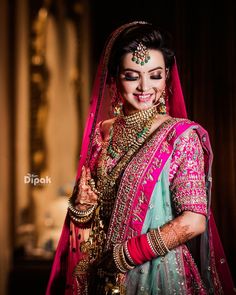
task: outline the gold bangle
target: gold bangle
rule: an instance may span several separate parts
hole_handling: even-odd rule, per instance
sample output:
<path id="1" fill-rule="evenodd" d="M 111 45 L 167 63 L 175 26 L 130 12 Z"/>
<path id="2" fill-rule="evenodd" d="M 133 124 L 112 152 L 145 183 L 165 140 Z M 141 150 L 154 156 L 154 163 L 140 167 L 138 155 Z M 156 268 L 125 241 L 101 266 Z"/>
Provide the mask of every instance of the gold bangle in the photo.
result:
<path id="1" fill-rule="evenodd" d="M 128 263 L 125 257 L 123 244 L 122 243 L 119 249 L 122 265 L 123 263 L 123 268 L 127 270 L 127 271 L 130 270 L 134 269 L 135 266 L 133 265 L 128 264 Z"/>
<path id="2" fill-rule="evenodd" d="M 163 239 L 161 234 L 160 227 L 158 227 L 158 229 L 159 239 L 163 246 L 166 250 L 167 252 L 171 252 L 170 251 L 167 246 Z"/>
<path id="3" fill-rule="evenodd" d="M 150 241 L 153 246 L 154 252 L 155 254 L 156 252 L 157 256 L 161 256 L 165 255 L 166 252 L 161 245 L 158 237 L 156 233 L 156 230 L 150 230 Z"/>
<path id="4" fill-rule="evenodd" d="M 92 213 L 90 216 L 87 216 L 79 218 L 72 215 L 70 211 L 69 212 L 70 217 L 74 222 L 79 223 L 86 223 L 92 219 L 93 215 Z"/>
<path id="5" fill-rule="evenodd" d="M 128 247 L 128 241 L 125 241 L 124 244 L 124 252 L 127 258 L 131 264 L 131 265 L 135 265 L 135 264 L 129 252 Z"/>
<path id="6" fill-rule="evenodd" d="M 124 251 L 124 245 L 122 244 L 116 244 L 113 249 L 113 255 L 114 261 L 116 265 L 120 272 L 124 273 L 135 268 L 135 265 L 131 265 L 127 262 Z"/>
<path id="7" fill-rule="evenodd" d="M 161 256 L 164 256 L 166 254 L 166 250 L 164 246 L 163 245 L 162 240 L 159 234 L 158 230 L 155 229 L 154 232 L 155 241 L 157 242 L 161 250 Z"/>
<path id="8" fill-rule="evenodd" d="M 122 262 L 120 256 L 120 246 L 122 246 L 122 244 L 116 244 L 115 246 L 114 244 L 113 251 L 113 258 L 116 266 L 118 270 L 122 273 L 126 273 L 128 271 L 123 267 Z"/>
<path id="9" fill-rule="evenodd" d="M 88 216 L 93 213 L 93 212 L 96 208 L 97 204 L 95 204 L 90 207 L 86 210 L 79 210 L 74 207 L 71 201 L 71 197 L 68 201 L 68 208 L 71 213 L 75 216 L 80 218 L 83 217 Z"/>
<path id="10" fill-rule="evenodd" d="M 159 250 L 157 249 L 154 242 L 153 241 L 152 236 L 151 238 L 151 234 L 149 231 L 147 234 L 147 241 L 152 251 L 155 255 L 160 256 Z"/>

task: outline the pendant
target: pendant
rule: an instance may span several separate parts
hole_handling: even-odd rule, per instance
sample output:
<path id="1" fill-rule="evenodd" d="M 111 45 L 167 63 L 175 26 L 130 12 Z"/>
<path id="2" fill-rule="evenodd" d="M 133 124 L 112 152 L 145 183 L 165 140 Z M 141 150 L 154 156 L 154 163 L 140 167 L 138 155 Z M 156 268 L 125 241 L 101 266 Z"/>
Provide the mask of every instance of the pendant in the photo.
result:
<path id="1" fill-rule="evenodd" d="M 86 274 L 89 268 L 90 263 L 88 259 L 84 259 L 80 260 L 78 264 L 76 266 L 73 272 L 73 276 L 79 276 L 81 274 Z"/>
<path id="2" fill-rule="evenodd" d="M 85 241 L 81 242 L 80 247 L 81 252 L 84 253 L 89 253 L 90 251 L 93 247 L 92 243 L 89 239 L 88 241 Z"/>

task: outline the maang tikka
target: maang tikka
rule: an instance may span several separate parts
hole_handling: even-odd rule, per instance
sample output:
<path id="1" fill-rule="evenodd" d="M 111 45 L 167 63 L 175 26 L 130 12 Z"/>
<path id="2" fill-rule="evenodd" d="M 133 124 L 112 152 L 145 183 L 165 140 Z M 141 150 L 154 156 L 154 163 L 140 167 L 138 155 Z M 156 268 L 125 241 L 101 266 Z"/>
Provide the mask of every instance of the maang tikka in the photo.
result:
<path id="1" fill-rule="evenodd" d="M 132 61 L 138 64 L 143 65 L 149 61 L 150 59 L 149 51 L 148 50 L 146 46 L 141 42 L 139 42 L 137 47 L 135 51 L 132 54 Z"/>

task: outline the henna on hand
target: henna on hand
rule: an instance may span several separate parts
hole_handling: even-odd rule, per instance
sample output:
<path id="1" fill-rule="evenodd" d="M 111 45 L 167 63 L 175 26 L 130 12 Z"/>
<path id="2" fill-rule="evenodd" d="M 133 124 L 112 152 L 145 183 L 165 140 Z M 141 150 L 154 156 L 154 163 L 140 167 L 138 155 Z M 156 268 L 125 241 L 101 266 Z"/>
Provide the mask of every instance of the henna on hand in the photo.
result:
<path id="1" fill-rule="evenodd" d="M 78 193 L 74 203 L 77 209 L 78 208 L 80 210 L 86 210 L 93 205 L 97 203 L 98 196 L 97 195 L 92 189 L 90 185 L 89 186 L 89 182 L 91 179 L 91 173 L 89 168 L 85 168 L 83 165 L 81 176 L 78 187 Z"/>
<path id="2" fill-rule="evenodd" d="M 190 226 L 191 225 L 187 225 L 183 222 L 182 221 L 184 217 L 180 216 L 167 223 L 160 228 L 160 233 L 163 240 L 168 249 L 170 250 L 186 242 L 195 236 L 195 234 L 192 230 Z"/>

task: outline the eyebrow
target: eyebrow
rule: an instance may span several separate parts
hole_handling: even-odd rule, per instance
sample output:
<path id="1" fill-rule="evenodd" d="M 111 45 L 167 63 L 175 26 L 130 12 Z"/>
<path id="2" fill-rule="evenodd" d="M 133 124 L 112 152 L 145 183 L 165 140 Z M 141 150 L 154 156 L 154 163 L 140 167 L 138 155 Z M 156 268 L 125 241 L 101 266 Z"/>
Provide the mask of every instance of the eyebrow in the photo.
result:
<path id="1" fill-rule="evenodd" d="M 121 71 L 130 71 L 138 73 L 139 73 L 141 72 L 130 68 L 126 68 Z M 152 69 L 147 72 L 149 73 L 156 70 L 162 69 L 162 70 L 164 69 L 160 66 L 157 67 Z"/>

